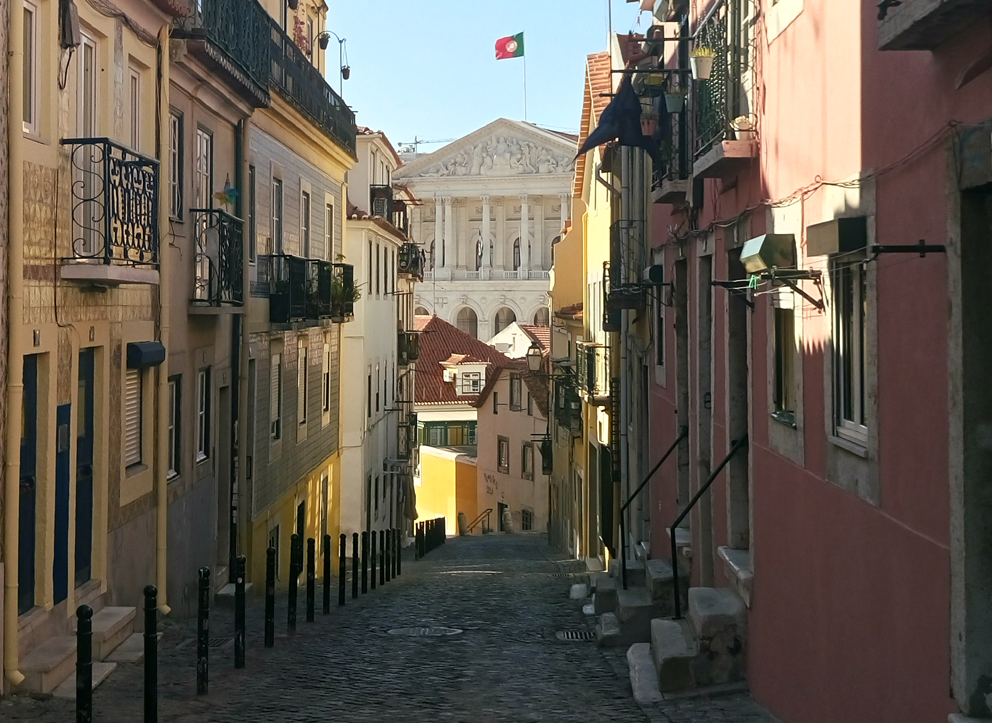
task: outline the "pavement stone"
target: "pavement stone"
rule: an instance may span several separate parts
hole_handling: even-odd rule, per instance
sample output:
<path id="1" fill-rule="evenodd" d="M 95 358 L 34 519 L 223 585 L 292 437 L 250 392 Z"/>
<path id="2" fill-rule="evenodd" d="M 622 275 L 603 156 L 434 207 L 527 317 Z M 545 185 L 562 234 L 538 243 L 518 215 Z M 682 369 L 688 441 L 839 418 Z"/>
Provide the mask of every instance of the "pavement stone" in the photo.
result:
<path id="1" fill-rule="evenodd" d="M 343 723 L 429 720 L 439 723 L 480 723 L 550 721 L 561 723 L 600 721 L 667 723 L 771 723 L 775 720 L 745 693 L 666 700 L 641 708 L 632 697 L 624 650 L 600 650 L 593 640 L 561 641 L 557 631 L 592 632 L 592 622 L 568 596 L 572 574 L 585 568 L 550 548 L 545 535 L 517 534 L 452 539 L 418 562 L 407 549 L 401 576 L 357 599 L 338 607 L 334 585 L 331 614 L 322 616 L 319 584 L 316 621 L 305 622 L 305 592 L 302 586 L 296 635 L 286 633 L 286 596 L 277 598 L 275 648 L 263 648 L 264 601 L 257 597 L 248 600 L 247 668 L 234 670 L 232 644 L 211 648 L 209 695 L 195 694 L 195 620 L 164 620 L 159 655 L 159 720 L 165 723 L 254 723 L 328 721 Z M 94 692 L 94 720 L 98 723 L 136 723 L 142 720 L 142 666 L 123 664 Z M 0 701 L 0 720 L 63 723 L 74 719 L 72 702 L 50 697 L 13 696 Z M 233 609 L 211 610 L 211 638 L 233 639 Z M 464 632 L 440 637 L 390 636 L 389 630 L 411 627 L 453 627 Z"/>

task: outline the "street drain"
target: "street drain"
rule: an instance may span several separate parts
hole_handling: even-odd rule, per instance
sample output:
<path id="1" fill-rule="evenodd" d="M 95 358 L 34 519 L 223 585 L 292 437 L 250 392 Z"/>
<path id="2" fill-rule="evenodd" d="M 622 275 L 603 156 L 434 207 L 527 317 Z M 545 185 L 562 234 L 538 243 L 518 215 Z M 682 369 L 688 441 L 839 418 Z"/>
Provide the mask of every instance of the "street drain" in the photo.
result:
<path id="1" fill-rule="evenodd" d="M 233 638 L 218 638 L 209 638 L 209 647 L 215 649 L 221 649 L 234 643 Z M 179 649 L 195 648 L 197 643 L 196 638 L 188 638 L 177 644 L 176 648 Z"/>
<path id="2" fill-rule="evenodd" d="M 575 575 L 574 573 L 560 572 L 556 572 L 554 573 L 550 573 L 550 577 L 558 579 L 572 579 Z"/>
<path id="3" fill-rule="evenodd" d="M 460 634 L 464 631 L 458 628 L 446 627 L 405 627 L 392 629 L 386 632 L 391 635 L 414 637 L 440 637 Z"/>
<path id="4" fill-rule="evenodd" d="M 557 639 L 563 641 L 587 641 L 595 639 L 595 633 L 591 631 L 561 630 L 556 632 Z"/>

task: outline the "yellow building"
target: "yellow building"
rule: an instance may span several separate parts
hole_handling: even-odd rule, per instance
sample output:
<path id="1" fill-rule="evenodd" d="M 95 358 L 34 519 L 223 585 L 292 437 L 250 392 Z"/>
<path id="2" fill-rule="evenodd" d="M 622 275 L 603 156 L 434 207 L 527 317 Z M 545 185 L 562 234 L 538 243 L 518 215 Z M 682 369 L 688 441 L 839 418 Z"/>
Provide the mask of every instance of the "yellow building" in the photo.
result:
<path id="1" fill-rule="evenodd" d="M 470 448 L 438 447 L 421 446 L 420 451 L 420 465 L 419 484 L 416 488 L 417 496 L 417 519 L 421 521 L 442 517 L 446 518 L 446 530 L 458 530 L 458 513 L 463 513 L 470 523 L 478 513 L 478 494 L 477 461 Z"/>

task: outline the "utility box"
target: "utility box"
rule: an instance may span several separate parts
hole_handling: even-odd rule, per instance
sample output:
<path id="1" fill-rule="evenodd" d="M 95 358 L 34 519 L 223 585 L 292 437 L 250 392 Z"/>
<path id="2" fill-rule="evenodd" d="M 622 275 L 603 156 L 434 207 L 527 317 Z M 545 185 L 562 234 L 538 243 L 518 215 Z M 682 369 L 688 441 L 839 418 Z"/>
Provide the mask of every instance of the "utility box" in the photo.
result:
<path id="1" fill-rule="evenodd" d="M 836 218 L 830 221 L 809 226 L 807 230 L 807 256 L 819 256 L 857 251 L 866 247 L 867 243 L 867 218 L 863 216 Z"/>
<path id="2" fill-rule="evenodd" d="M 796 247 L 794 234 L 766 234 L 750 239 L 745 243 L 741 253 L 741 261 L 748 272 L 754 274 L 771 268 L 786 269 L 796 269 Z"/>

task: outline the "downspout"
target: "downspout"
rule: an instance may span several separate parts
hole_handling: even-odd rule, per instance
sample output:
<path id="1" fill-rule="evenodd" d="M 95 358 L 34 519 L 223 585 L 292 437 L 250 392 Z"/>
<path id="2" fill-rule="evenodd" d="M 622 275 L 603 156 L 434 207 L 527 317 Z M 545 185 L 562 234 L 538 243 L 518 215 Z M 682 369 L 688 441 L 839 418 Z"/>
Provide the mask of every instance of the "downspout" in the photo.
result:
<path id="1" fill-rule="evenodd" d="M 7 428 L 6 438 L 5 503 L 6 517 L 4 535 L 6 561 L 4 591 L 4 666 L 6 679 L 14 686 L 20 685 L 26 680 L 18 668 L 18 596 L 20 461 L 21 414 L 23 391 L 23 167 L 23 42 L 24 38 L 23 13 L 19 7 L 11 7 L 8 70 L 9 74 L 8 121 L 9 194 L 8 263 L 8 371 L 6 404 Z"/>
<path id="2" fill-rule="evenodd" d="M 629 495 L 629 479 L 630 469 L 628 435 L 630 415 L 630 380 L 628 374 L 627 336 L 630 319 L 630 310 L 621 309 L 621 328 L 618 338 L 620 346 L 620 368 L 619 372 L 621 396 L 620 405 L 620 431 L 621 449 L 617 451 L 621 456 L 621 499 L 627 499 Z M 632 220 L 632 206 L 630 197 L 632 165 L 630 161 L 630 148 L 621 147 L 622 177 L 621 184 L 623 191 L 620 200 L 620 220 Z M 628 539 L 621 539 L 620 544 L 627 548 Z M 631 530 L 628 523 L 625 527 L 628 536 Z M 629 255 L 629 231 L 627 241 Z M 623 265 L 621 259 L 621 275 L 623 272 Z M 621 278 L 625 284 L 629 279 Z"/>
<path id="3" fill-rule="evenodd" d="M 169 127 L 169 105 L 170 75 L 169 71 L 170 25 L 164 24 L 159 32 L 158 55 L 158 101 L 157 156 L 160 161 L 160 180 L 158 199 L 159 229 L 159 264 L 160 342 L 166 350 L 166 360 L 158 369 L 158 453 L 156 457 L 156 582 L 160 614 L 167 615 L 172 611 L 167 602 L 168 481 L 168 435 L 164 433 L 168 426 L 169 393 L 168 386 L 169 367 L 168 354 L 169 349 L 171 277 L 167 244 L 163 243 L 170 233 L 167 194 L 161 190 L 170 187 L 169 164 L 164 162 L 167 155 L 167 134 Z"/>
<path id="4" fill-rule="evenodd" d="M 249 554 L 251 541 L 249 520 L 250 511 L 247 506 L 250 501 L 247 494 L 247 476 L 248 470 L 247 453 L 252 441 L 246 436 L 251 425 L 248 419 L 248 370 L 250 351 L 248 328 L 249 294 L 250 285 L 248 248 L 252 242 L 247 232 L 242 236 L 245 241 L 242 251 L 243 281 L 242 291 L 243 300 L 240 341 L 241 346 L 240 361 L 238 372 L 240 378 L 238 403 L 240 408 L 239 420 L 237 459 L 239 473 L 236 481 L 238 492 L 238 519 L 240 534 L 238 538 L 241 542 L 238 548 L 240 553 Z M 241 149 L 240 169 L 242 181 L 239 185 L 241 192 L 239 196 L 240 208 L 239 216 L 248 224 L 248 213 L 251 200 L 248 195 L 250 140 L 250 118 L 245 118 L 242 122 L 240 139 Z"/>

